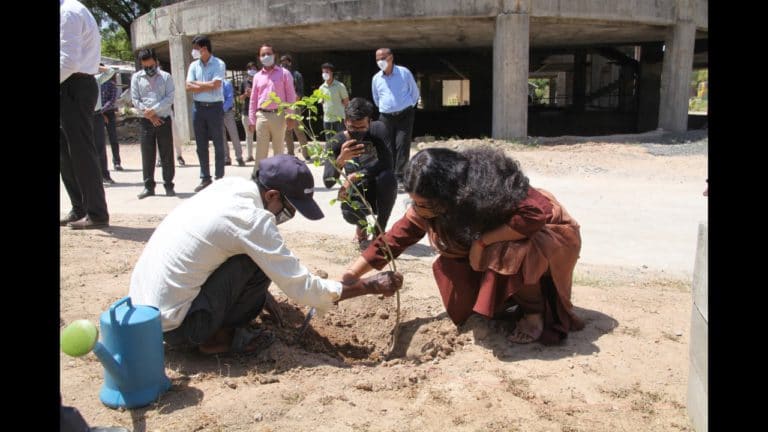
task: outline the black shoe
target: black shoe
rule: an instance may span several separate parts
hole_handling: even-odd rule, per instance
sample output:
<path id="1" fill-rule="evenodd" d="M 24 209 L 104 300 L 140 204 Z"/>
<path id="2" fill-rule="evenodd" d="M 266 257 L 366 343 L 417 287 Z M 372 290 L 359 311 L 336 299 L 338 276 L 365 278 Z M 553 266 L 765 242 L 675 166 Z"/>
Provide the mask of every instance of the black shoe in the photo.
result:
<path id="1" fill-rule="evenodd" d="M 67 225 L 72 229 L 94 229 L 108 227 L 109 225 L 109 220 L 101 221 L 96 221 L 92 220 L 88 215 L 76 221 L 71 222 Z"/>
<path id="2" fill-rule="evenodd" d="M 176 196 L 173 186 L 167 187 L 169 186 L 165 186 L 165 195 L 169 197 L 171 197 Z"/>
<path id="3" fill-rule="evenodd" d="M 199 192 L 211 184 L 212 184 L 212 180 L 210 179 L 205 179 L 201 181 L 201 182 L 196 188 L 195 186 L 194 192 Z"/>
<path id="4" fill-rule="evenodd" d="M 68 223 L 73 222 L 79 220 L 83 218 L 83 216 L 80 216 L 72 212 L 69 212 L 65 217 L 60 219 L 60 226 L 66 226 Z"/>
<path id="5" fill-rule="evenodd" d="M 245 166 L 245 162 L 242 158 L 238 158 L 236 159 L 238 166 Z"/>
<path id="6" fill-rule="evenodd" d="M 225 159 L 224 165 L 227 166 L 231 166 L 232 164 L 231 159 Z"/>
<path id="7" fill-rule="evenodd" d="M 144 190 L 140 193 L 137 195 L 138 199 L 143 199 L 149 196 L 154 196 L 155 194 L 154 190 L 152 189 L 144 188 Z"/>
<path id="8" fill-rule="evenodd" d="M 185 162 L 183 158 L 180 156 L 178 156 L 177 159 L 177 163 L 179 167 L 181 167 L 185 166 Z"/>
<path id="9" fill-rule="evenodd" d="M 244 161 L 249 162 L 253 162 L 256 160 L 251 156 L 250 156 Z"/>
<path id="10" fill-rule="evenodd" d="M 112 176 L 107 176 L 103 178 L 103 185 L 111 185 L 117 183 L 110 177 Z"/>
<path id="11" fill-rule="evenodd" d="M 114 170 L 117 171 L 123 171 L 123 168 L 120 163 L 115 163 L 114 166 Z"/>

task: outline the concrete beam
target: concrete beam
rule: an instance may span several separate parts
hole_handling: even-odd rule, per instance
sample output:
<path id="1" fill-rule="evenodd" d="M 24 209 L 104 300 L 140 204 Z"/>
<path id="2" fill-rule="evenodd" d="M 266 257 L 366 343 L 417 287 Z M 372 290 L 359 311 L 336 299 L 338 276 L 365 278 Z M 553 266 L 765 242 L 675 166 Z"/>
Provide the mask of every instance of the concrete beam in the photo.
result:
<path id="1" fill-rule="evenodd" d="M 319 50 L 314 44 L 318 41 L 338 41 L 343 37 L 355 46 L 366 47 L 367 37 L 374 37 L 393 47 L 407 46 L 414 47 L 427 40 L 430 46 L 451 42 L 445 47 L 465 47 L 482 41 L 496 16 L 507 11 L 525 11 L 534 19 L 542 18 L 577 22 L 585 20 L 615 23 L 620 29 L 628 25 L 648 27 L 673 25 L 678 18 L 678 0 L 440 0 L 302 0 L 275 2 L 264 0 L 190 0 L 154 9 L 152 13 L 141 16 L 132 25 L 133 49 L 156 46 L 176 34 L 193 35 L 199 33 L 222 36 L 260 30 L 279 39 L 292 36 L 290 45 L 296 50 Z M 707 31 L 707 0 L 683 0 L 688 2 L 685 10 L 700 30 Z M 560 40 L 565 42 L 589 32 L 594 23 L 584 23 L 575 33 L 561 34 Z M 279 35 L 270 29 L 280 29 Z M 429 22 L 439 26 L 434 29 Z"/>
<path id="2" fill-rule="evenodd" d="M 493 47 L 493 95 L 492 136 L 496 139 L 511 139 L 527 136 L 528 105 L 527 101 L 528 89 L 529 55 L 529 37 L 530 19 L 528 13 L 503 13 L 496 17 L 495 33 Z"/>
<path id="3" fill-rule="evenodd" d="M 680 21 L 669 30 L 666 39 L 661 81 L 661 99 L 659 109 L 659 128 L 673 132 L 683 132 L 687 131 L 690 76 L 692 71 L 696 28 L 693 21 Z"/>
<path id="4" fill-rule="evenodd" d="M 192 125 L 192 95 L 185 90 L 187 69 L 192 60 L 191 55 L 191 37 L 184 35 L 175 35 L 169 37 L 169 49 L 171 64 L 171 74 L 173 78 L 174 88 L 174 121 L 176 125 L 175 129 L 179 134 L 179 138 L 185 145 L 194 138 L 194 131 Z"/>

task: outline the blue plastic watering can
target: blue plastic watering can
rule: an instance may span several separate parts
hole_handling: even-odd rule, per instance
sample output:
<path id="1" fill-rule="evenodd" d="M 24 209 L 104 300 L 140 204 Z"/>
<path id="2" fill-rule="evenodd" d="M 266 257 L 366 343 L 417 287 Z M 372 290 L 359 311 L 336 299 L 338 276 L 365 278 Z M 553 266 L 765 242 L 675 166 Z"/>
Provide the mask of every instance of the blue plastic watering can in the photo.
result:
<path id="1" fill-rule="evenodd" d="M 159 312 L 156 308 L 142 305 L 134 307 L 128 296 L 115 303 L 99 317 L 102 336 L 102 342 L 95 342 L 98 335 L 94 328 L 84 330 L 75 328 L 75 324 L 91 323 L 84 320 L 72 323 L 62 334 L 62 347 L 67 354 L 80 356 L 92 350 L 104 367 L 104 381 L 99 396 L 101 401 L 107 406 L 113 408 L 136 408 L 150 404 L 169 388 L 171 384 L 164 371 L 164 353 L 161 322 Z M 64 348 L 64 339 L 68 331 L 79 332 L 79 337 L 86 333 L 93 341 L 89 348 L 90 341 L 85 344 L 86 348 L 74 353 Z"/>

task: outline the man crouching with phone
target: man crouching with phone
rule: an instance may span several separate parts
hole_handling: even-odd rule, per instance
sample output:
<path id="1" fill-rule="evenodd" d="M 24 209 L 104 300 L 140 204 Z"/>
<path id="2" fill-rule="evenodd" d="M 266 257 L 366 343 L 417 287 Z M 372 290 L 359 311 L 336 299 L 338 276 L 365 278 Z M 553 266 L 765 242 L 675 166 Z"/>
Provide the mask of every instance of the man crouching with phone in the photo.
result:
<path id="1" fill-rule="evenodd" d="M 355 240 L 363 251 L 372 240 L 359 223 L 370 214 L 357 195 L 352 192 L 351 181 L 362 192 L 366 200 L 370 203 L 378 223 L 382 230 L 386 230 L 387 223 L 396 199 L 397 191 L 397 184 L 393 168 L 393 160 L 387 144 L 387 130 L 383 122 L 370 120 L 374 110 L 373 104 L 366 99 L 357 97 L 351 100 L 345 109 L 345 131 L 339 133 L 326 142 L 326 148 L 334 154 L 336 167 L 343 170 L 349 179 L 343 183 L 339 191 L 339 200 L 349 198 L 353 205 L 343 202 L 341 206 L 342 215 L 347 222 L 356 226 Z M 325 186 L 329 188 L 333 187 L 340 175 L 332 165 L 330 161 L 326 161 L 323 175 Z"/>

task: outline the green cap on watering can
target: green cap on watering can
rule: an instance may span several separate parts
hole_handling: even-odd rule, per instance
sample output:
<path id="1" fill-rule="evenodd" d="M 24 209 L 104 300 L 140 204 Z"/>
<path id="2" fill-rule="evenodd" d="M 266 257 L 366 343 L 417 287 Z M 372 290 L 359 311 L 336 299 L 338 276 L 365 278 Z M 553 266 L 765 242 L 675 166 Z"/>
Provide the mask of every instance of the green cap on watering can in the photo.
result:
<path id="1" fill-rule="evenodd" d="M 98 329 L 91 321 L 84 319 L 73 321 L 62 332 L 60 336 L 60 344 L 62 351 L 68 355 L 76 357 L 82 356 L 90 352 L 94 347 L 98 339 Z"/>

